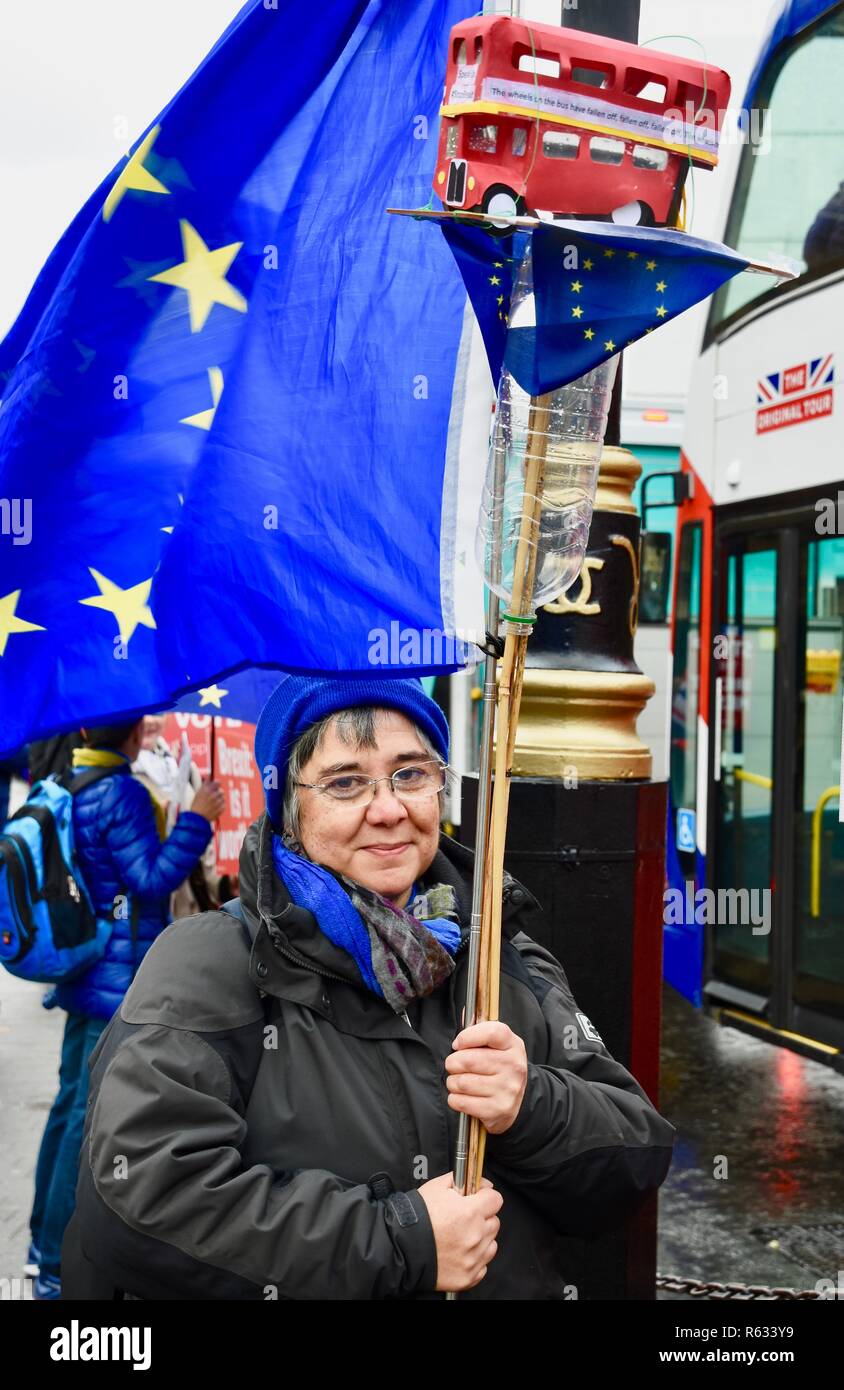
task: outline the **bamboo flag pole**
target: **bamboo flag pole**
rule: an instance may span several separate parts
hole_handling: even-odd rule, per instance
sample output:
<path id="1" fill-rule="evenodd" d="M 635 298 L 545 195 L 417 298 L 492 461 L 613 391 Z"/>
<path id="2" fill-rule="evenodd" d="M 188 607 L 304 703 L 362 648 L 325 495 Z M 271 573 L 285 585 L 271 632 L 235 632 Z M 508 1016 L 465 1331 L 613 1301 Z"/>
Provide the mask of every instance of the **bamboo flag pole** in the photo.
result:
<path id="1" fill-rule="evenodd" d="M 526 646 L 533 621 L 518 623 L 518 619 L 532 620 L 534 610 L 532 605 L 548 439 L 551 395 L 531 398 L 526 456 L 526 471 L 521 524 L 515 559 L 513 590 L 508 611 L 519 630 L 508 629 L 500 671 L 496 724 L 495 770 L 488 845 L 476 846 L 476 854 L 484 852 L 485 871 L 481 931 L 478 993 L 475 1017 L 477 1021 L 497 1020 L 499 1011 L 502 897 L 507 815 L 509 800 L 509 780 L 521 698 Z M 481 1183 L 487 1130 L 480 1121 L 473 1118 L 470 1124 L 466 1192 L 478 1192 Z"/>

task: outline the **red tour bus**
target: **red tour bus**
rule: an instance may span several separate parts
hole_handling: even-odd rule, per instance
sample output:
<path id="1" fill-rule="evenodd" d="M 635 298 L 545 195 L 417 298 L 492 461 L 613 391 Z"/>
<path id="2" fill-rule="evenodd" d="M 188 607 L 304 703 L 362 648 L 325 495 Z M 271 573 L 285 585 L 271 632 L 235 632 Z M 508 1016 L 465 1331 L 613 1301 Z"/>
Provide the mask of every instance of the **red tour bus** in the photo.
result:
<path id="1" fill-rule="evenodd" d="M 616 221 L 676 226 L 683 183 L 690 164 L 711 168 L 717 161 L 718 137 L 730 92 L 730 77 L 717 67 L 579 31 L 503 17 L 476 17 L 457 24 L 451 32 L 434 189 L 448 208 L 509 216 L 539 209 L 563 215 L 602 218 L 617 214 Z"/>

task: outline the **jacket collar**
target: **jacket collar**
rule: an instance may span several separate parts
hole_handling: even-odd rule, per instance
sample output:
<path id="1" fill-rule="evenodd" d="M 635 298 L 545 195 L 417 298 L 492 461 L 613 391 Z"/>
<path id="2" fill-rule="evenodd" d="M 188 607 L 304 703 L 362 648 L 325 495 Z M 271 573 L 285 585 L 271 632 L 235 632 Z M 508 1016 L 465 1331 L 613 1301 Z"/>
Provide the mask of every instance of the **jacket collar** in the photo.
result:
<path id="1" fill-rule="evenodd" d="M 356 967 L 347 953 L 333 943 L 318 927 L 313 913 L 293 902 L 284 883 L 275 871 L 272 854 L 272 824 L 265 813 L 247 832 L 240 858 L 240 896 L 243 913 L 255 941 L 259 933 L 268 937 L 275 949 L 291 966 L 342 980 L 365 989 Z M 475 852 L 441 832 L 439 846 L 430 867 L 422 877 L 422 883 L 448 882 L 455 890 L 461 927 L 461 949 L 468 942 Z M 528 907 L 540 910 L 536 898 L 505 870 L 502 909 L 502 933 L 508 938 L 522 928 L 517 920 Z"/>

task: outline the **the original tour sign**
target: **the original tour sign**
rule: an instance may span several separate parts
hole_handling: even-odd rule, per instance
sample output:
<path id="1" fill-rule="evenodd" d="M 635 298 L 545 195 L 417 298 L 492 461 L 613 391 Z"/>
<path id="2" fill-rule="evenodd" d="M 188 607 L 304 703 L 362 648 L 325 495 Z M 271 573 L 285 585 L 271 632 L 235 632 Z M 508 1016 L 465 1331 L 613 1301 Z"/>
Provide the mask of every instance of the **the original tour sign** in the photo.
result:
<path id="1" fill-rule="evenodd" d="M 218 716 L 172 713 L 165 720 L 163 734 L 175 758 L 180 757 L 182 734 L 186 735 L 194 764 L 203 777 L 209 776 L 211 767 L 212 718 L 215 726 L 214 775 L 224 791 L 226 808 L 215 827 L 215 846 L 217 873 L 231 875 L 237 873 L 240 851 L 247 829 L 263 810 L 263 790 L 259 772 L 253 757 L 255 725 Z"/>
<path id="2" fill-rule="evenodd" d="M 762 434 L 784 427 L 831 415 L 833 410 L 834 368 L 834 354 L 831 353 L 766 375 L 757 382 L 756 434 Z"/>

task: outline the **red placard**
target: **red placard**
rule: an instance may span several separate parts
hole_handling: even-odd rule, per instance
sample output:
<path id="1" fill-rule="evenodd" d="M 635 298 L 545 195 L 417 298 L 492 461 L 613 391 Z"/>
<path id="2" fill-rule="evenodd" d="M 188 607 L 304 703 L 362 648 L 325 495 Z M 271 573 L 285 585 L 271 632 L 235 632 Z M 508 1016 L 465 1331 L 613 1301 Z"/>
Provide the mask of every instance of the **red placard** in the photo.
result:
<path id="1" fill-rule="evenodd" d="M 218 716 L 173 713 L 166 716 L 162 733 L 176 759 L 180 757 L 182 734 L 186 735 L 194 764 L 203 777 L 209 777 L 211 768 L 212 724 L 214 731 L 214 778 L 221 785 L 226 799 L 225 810 L 215 826 L 215 846 L 217 873 L 232 875 L 238 872 L 239 854 L 247 829 L 263 810 L 263 787 L 253 753 L 255 728 L 253 724 Z"/>

